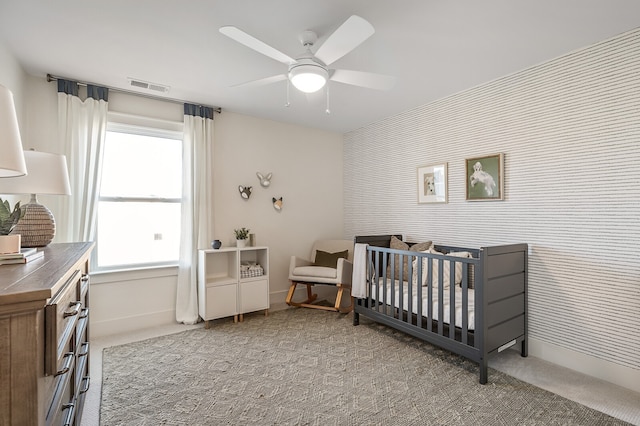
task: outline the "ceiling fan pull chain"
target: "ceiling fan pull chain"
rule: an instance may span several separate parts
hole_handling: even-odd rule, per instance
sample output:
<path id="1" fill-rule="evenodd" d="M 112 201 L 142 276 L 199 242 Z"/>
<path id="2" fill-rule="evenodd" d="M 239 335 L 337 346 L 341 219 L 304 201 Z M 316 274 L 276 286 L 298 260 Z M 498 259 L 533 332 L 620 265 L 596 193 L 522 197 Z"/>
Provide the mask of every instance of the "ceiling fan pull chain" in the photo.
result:
<path id="1" fill-rule="evenodd" d="M 329 99 L 329 83 L 327 80 L 326 89 L 326 109 L 325 111 L 328 116 L 330 114 Z"/>
<path id="2" fill-rule="evenodd" d="M 290 82 L 287 78 L 287 88 L 286 93 L 287 97 L 285 107 L 289 107 L 290 105 Z"/>

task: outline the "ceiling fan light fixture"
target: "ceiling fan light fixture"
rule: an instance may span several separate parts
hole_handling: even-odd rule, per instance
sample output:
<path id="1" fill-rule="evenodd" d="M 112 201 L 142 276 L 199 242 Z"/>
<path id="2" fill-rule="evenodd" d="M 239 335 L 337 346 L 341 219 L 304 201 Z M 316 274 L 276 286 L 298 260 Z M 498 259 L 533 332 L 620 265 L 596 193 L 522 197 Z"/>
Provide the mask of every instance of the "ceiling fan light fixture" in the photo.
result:
<path id="1" fill-rule="evenodd" d="M 329 77 L 327 69 L 319 65 L 306 63 L 308 64 L 300 64 L 292 66 L 289 71 L 289 78 L 292 84 L 299 90 L 305 93 L 312 93 L 316 92 L 324 87 Z"/>

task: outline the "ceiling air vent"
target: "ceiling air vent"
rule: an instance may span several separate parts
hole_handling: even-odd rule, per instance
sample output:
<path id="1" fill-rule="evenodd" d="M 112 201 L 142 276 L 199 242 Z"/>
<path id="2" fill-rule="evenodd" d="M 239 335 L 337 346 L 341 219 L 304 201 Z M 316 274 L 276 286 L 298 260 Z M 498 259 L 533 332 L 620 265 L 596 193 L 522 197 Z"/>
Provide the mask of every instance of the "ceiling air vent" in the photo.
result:
<path id="1" fill-rule="evenodd" d="M 170 87 L 155 83 L 148 82 L 136 79 L 128 78 L 130 86 L 163 93 L 169 93 Z"/>

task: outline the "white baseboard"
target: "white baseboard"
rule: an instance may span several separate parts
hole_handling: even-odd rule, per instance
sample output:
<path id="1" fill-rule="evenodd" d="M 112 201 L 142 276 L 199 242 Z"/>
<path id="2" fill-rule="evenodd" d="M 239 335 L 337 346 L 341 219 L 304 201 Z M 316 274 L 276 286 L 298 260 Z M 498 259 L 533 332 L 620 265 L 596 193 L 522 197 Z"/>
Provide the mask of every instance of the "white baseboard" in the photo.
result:
<path id="1" fill-rule="evenodd" d="M 286 297 L 288 293 L 288 289 L 286 290 L 282 290 L 273 292 L 270 292 L 270 303 L 271 309 L 274 309 L 275 304 L 276 305 L 285 304 Z"/>
<path id="2" fill-rule="evenodd" d="M 640 393 L 640 370 L 634 369 L 620 365 L 598 358 L 535 339 L 530 337 L 529 340 L 529 355 L 534 356 L 543 360 L 614 384 L 631 390 Z"/>
<path id="3" fill-rule="evenodd" d="M 147 313 L 140 315 L 97 322 L 91 322 L 90 325 L 91 338 L 96 338 L 123 333 L 130 332 L 162 325 L 176 324 L 175 314 L 175 310 L 168 310 L 159 312 Z"/>
<path id="4" fill-rule="evenodd" d="M 91 321 L 91 338 L 98 338 L 123 333 L 132 332 L 164 325 L 176 324 L 175 315 L 175 310 L 162 311 L 106 320 L 97 322 Z M 285 302 L 288 291 L 284 290 L 270 293 L 270 311 L 276 311 L 285 309 L 290 307 Z M 304 297 L 302 293 L 298 297 Z"/>

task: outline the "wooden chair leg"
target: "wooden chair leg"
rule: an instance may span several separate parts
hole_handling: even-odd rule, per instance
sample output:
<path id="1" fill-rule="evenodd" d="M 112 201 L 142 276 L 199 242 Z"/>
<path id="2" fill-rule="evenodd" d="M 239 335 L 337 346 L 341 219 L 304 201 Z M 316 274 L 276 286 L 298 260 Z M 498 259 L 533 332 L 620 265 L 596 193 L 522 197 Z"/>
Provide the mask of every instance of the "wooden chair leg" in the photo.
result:
<path id="1" fill-rule="evenodd" d="M 298 283 L 293 281 L 289 289 L 287 297 L 285 301 L 288 305 L 298 307 L 310 304 L 317 298 L 317 294 L 313 294 L 311 288 L 314 284 L 308 284 L 304 283 L 307 287 L 307 300 L 303 302 L 293 302 L 292 300 L 296 287 Z"/>
<path id="2" fill-rule="evenodd" d="M 292 298 L 296 288 L 297 284 L 297 282 L 293 282 L 292 280 L 285 302 L 289 305 L 292 305 Z"/>
<path id="3" fill-rule="evenodd" d="M 350 305 L 346 307 L 340 307 L 340 303 L 342 298 L 342 294 L 344 290 L 349 290 L 347 291 L 351 292 L 351 287 L 349 286 L 344 286 L 340 285 L 339 288 L 335 306 L 336 310 L 337 310 L 342 313 L 348 313 L 352 311 L 354 307 L 354 298 L 350 295 L 352 294 L 349 295 Z"/>
<path id="4" fill-rule="evenodd" d="M 338 289 L 335 302 L 334 307 L 336 310 L 340 310 L 340 306 L 343 292 L 344 289 L 342 287 L 338 287 Z"/>
<path id="5" fill-rule="evenodd" d="M 310 303 L 316 299 L 317 297 L 317 295 L 312 293 L 312 285 L 310 284 L 306 284 L 307 290 L 307 300 L 304 302 L 302 303 Z"/>

